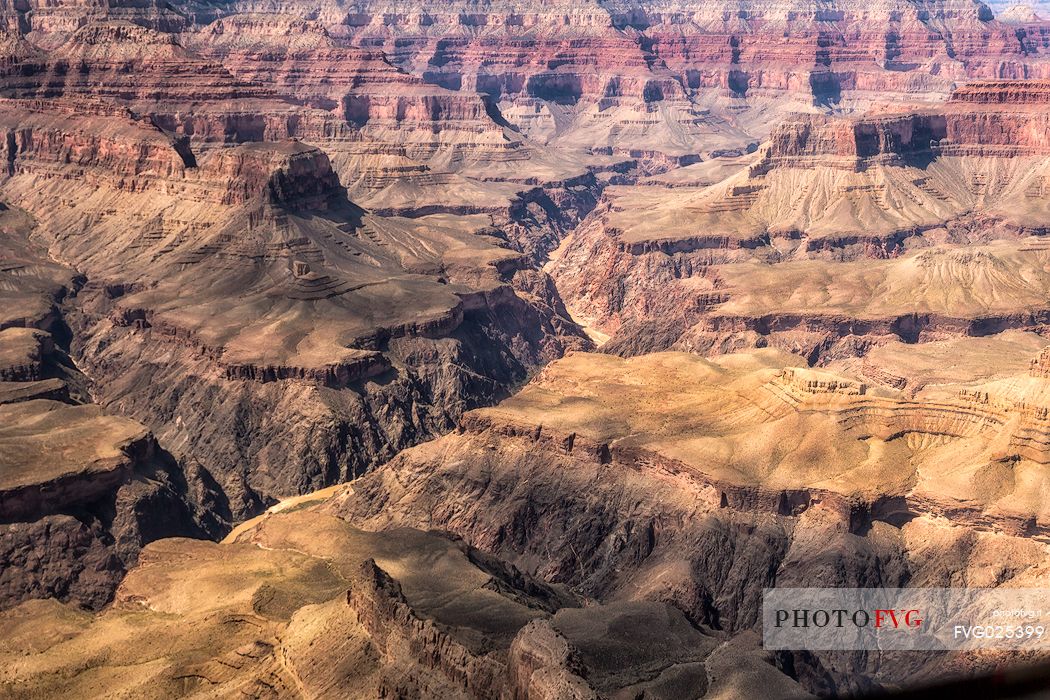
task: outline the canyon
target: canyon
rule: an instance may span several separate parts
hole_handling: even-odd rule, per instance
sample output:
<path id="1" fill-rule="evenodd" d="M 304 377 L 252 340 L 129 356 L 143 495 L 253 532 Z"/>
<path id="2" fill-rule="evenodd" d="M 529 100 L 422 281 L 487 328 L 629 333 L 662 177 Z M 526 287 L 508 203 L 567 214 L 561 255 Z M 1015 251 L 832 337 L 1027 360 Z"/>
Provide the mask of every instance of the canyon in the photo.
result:
<path id="1" fill-rule="evenodd" d="M 772 587 L 1050 587 L 1050 37 L 1046 10 L 958 0 L 668 2 L 664 0 L 482 0 L 433 6 L 403 1 L 29 2 L 0 5 L 0 621 L 0 696 L 107 697 L 789 698 L 890 692 L 1047 659 L 1027 654 L 765 651 L 761 636 L 762 590 Z"/>

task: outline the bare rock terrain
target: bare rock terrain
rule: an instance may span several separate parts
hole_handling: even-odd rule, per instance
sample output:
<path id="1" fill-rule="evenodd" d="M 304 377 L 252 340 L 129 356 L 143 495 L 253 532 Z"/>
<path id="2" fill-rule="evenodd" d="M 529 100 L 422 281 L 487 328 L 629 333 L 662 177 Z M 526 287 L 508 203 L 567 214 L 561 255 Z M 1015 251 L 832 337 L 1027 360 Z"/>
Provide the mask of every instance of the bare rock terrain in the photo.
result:
<path id="1" fill-rule="evenodd" d="M 728 669 L 720 659 L 720 636 L 691 627 L 679 610 L 656 602 L 580 606 L 580 601 L 562 588 L 545 585 L 457 541 L 407 528 L 379 534 L 358 530 L 333 517 L 308 509 L 264 515 L 221 544 L 182 539 L 159 541 L 143 549 L 138 567 L 121 585 L 114 605 L 95 617 L 53 601 L 34 601 L 1 615 L 8 630 L 0 647 L 4 663 L 0 686 L 10 698 L 56 693 L 96 694 L 104 689 L 155 697 L 245 693 L 261 697 L 307 696 L 545 697 L 633 697 L 641 691 L 657 697 L 682 697 L 676 689 L 687 689 L 688 697 L 710 697 L 762 687 L 802 698 L 805 694 L 754 650 Z M 85 652 L 96 656 L 91 675 L 68 673 Z M 644 647 L 639 647 L 638 627 L 645 629 Z"/>
<path id="2" fill-rule="evenodd" d="M 439 6 L 377 0 L 27 2 L 0 6 L 0 696 L 171 697 L 722 698 L 862 694 L 992 671 L 1029 656 L 763 652 L 758 615 L 766 586 L 1050 586 L 1050 340 L 1050 159 L 1050 13 L 967 0 L 877 0 L 872 3 L 458 0 Z"/>
<path id="3" fill-rule="evenodd" d="M 934 110 L 853 118 L 802 116 L 781 123 L 760 152 L 720 182 L 681 186 L 659 180 L 645 186 L 607 188 L 599 205 L 563 246 L 549 267 L 569 307 L 593 329 L 613 338 L 605 351 L 628 355 L 671 348 L 707 353 L 771 346 L 802 354 L 815 364 L 860 354 L 891 339 L 911 343 L 957 335 L 984 336 L 1010 329 L 1044 331 L 1046 320 L 1041 237 L 1048 221 L 1043 192 L 1046 147 L 1039 124 L 1045 119 L 1040 82 L 1002 81 L 961 87 L 945 105 Z"/>
<path id="4" fill-rule="evenodd" d="M 161 537 L 179 534 L 200 537 L 218 535 L 222 529 L 220 516 L 210 511 L 216 488 L 192 471 L 189 478 L 144 425 L 130 419 L 107 413 L 86 398 L 87 382 L 61 345 L 69 340 L 57 303 L 79 284 L 69 270 L 40 260 L 40 251 L 11 230 L 5 230 L 9 264 L 2 273 L 9 309 L 23 310 L 0 333 L 0 610 L 30 598 L 51 598 L 97 609 L 108 603 L 126 571 L 136 563 L 140 546 Z M 19 212 L 7 211 L 1 215 L 3 224 L 17 227 L 23 220 Z"/>

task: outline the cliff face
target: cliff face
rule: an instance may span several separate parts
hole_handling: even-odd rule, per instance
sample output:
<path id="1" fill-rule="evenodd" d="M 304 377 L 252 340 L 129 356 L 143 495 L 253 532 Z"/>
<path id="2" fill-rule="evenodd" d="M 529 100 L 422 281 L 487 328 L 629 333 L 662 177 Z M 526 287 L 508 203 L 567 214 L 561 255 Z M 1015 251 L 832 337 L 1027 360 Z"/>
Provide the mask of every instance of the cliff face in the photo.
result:
<path id="1" fill-rule="evenodd" d="M 328 157 L 323 151 L 294 142 L 286 142 L 274 147 L 246 147 L 238 149 L 221 150 L 202 164 L 201 176 L 216 183 L 228 182 L 219 202 L 225 205 L 241 205 L 255 202 L 261 198 L 269 206 L 285 207 L 290 210 L 305 209 L 326 209 L 328 200 L 342 192 L 339 180 L 331 168 Z"/>
<path id="2" fill-rule="evenodd" d="M 131 101 L 184 101 L 202 95 L 219 100 L 266 96 L 266 91 L 247 83 L 237 81 L 218 65 L 204 61 L 182 48 L 172 35 L 144 28 L 132 23 L 108 21 L 87 25 L 71 34 L 67 41 L 52 51 L 38 54 L 38 61 L 27 61 L 18 66 L 18 71 L 8 71 L 4 85 L 5 93 L 11 97 L 52 97 L 77 94 Z"/>
<path id="3" fill-rule="evenodd" d="M 150 29 L 167 32 L 176 31 L 186 23 L 186 16 L 168 5 L 151 0 L 123 0 L 98 2 L 79 0 L 61 0 L 57 2 L 31 0 L 4 5 L 4 19 L 9 30 L 33 34 L 37 42 L 51 49 L 58 45 L 68 36 L 91 22 L 113 19 L 135 24 Z"/>
<path id="4" fill-rule="evenodd" d="M 527 338 L 519 328 L 541 323 L 534 311 L 511 295 L 513 303 L 494 305 L 466 315 L 452 331 L 464 340 L 411 336 L 394 340 L 383 354 L 374 353 L 357 368 L 353 365 L 327 366 L 322 370 L 271 365 L 267 359 L 216 365 L 192 343 L 184 343 L 155 324 L 145 330 L 103 322 L 84 330 L 82 356 L 86 368 L 105 386 L 101 399 L 113 408 L 148 421 L 172 450 L 190 464 L 202 464 L 221 482 L 235 519 L 249 515 L 282 494 L 303 493 L 354 477 L 392 457 L 401 448 L 451 428 L 459 414 L 524 374 L 526 366 L 545 357 L 542 346 L 519 359 L 495 354 L 492 347 L 512 347 L 517 338 Z M 472 366 L 486 372 L 480 377 L 465 368 Z M 187 434 L 187 425 L 207 426 Z"/>
<path id="5" fill-rule="evenodd" d="M 228 138 L 234 122 L 242 140 L 249 137 L 251 114 L 266 115 L 268 137 L 342 138 L 360 126 L 369 142 L 394 121 L 410 132 L 412 157 L 425 160 L 474 134 L 471 152 L 483 149 L 498 158 L 502 121 L 538 140 L 629 155 L 650 151 L 678 157 L 725 149 L 741 151 L 768 131 L 760 111 L 780 109 L 779 100 L 800 105 L 870 99 L 873 94 L 935 92 L 946 96 L 955 81 L 978 78 L 1033 78 L 1045 72 L 1039 41 L 1019 40 L 1016 29 L 996 21 L 981 3 L 894 4 L 818 9 L 799 3 L 734 7 L 546 3 L 537 9 L 496 2 L 427 10 L 371 2 L 349 7 L 321 2 L 306 19 L 279 3 L 263 13 L 252 2 L 203 7 L 191 2 L 172 9 L 152 5 L 109 7 L 67 5 L 10 12 L 8 25 L 32 32 L 39 46 L 67 52 L 69 61 L 90 61 L 97 76 L 114 77 L 110 68 L 137 51 L 158 75 L 150 99 L 204 98 L 215 102 L 216 112 L 230 109 L 223 128 L 205 123 L 218 115 L 193 114 L 192 134 Z M 316 111 L 282 133 L 277 124 L 289 98 Z M 146 98 L 143 90 L 118 79 L 106 89 L 122 99 Z M 29 74 L 58 75 L 61 71 L 38 53 Z M 171 130 L 187 115 L 154 109 Z M 48 80 L 48 91 L 76 89 L 69 77 Z M 21 81 L 23 92 L 45 89 L 31 79 Z M 88 26 L 101 19 L 112 20 L 109 27 Z M 164 71 L 186 77 L 176 85 Z M 179 32 L 177 46 L 165 32 Z M 435 139 L 434 128 L 448 133 Z"/>
<path id="6" fill-rule="evenodd" d="M 57 257 L 73 262 L 90 277 L 64 318 L 73 330 L 72 354 L 92 378 L 95 400 L 147 423 L 187 469 L 212 475 L 224 492 L 219 517 L 229 522 L 250 515 L 279 496 L 304 492 L 350 478 L 392 456 L 399 449 L 450 427 L 459 415 L 525 377 L 530 368 L 586 342 L 564 314 L 553 288 L 517 253 L 495 239 L 475 234 L 483 221 L 387 219 L 369 214 L 350 202 L 325 152 L 300 143 L 246 144 L 197 152 L 194 143 L 116 107 L 106 119 L 46 110 L 48 102 L 24 101 L 9 105 L 8 174 L 4 191 L 35 214 L 39 232 L 48 237 Z M 283 327 L 282 340 L 259 342 L 274 327 Z M 522 226 L 547 226 L 540 216 Z"/>
<path id="7" fill-rule="evenodd" d="M 952 92 L 950 103 L 1002 105 L 1033 105 L 1046 104 L 1050 99 L 1050 85 L 1045 81 L 1025 80 L 1024 81 L 992 81 L 967 83 Z"/>
<path id="8" fill-rule="evenodd" d="M 141 546 L 161 537 L 215 535 L 214 514 L 203 513 L 174 460 L 159 448 L 154 438 L 140 424 L 103 415 L 96 406 L 71 404 L 45 399 L 32 399 L 0 406 L 5 428 L 0 436 L 8 476 L 0 491 L 0 556 L 6 564 L 0 582 L 0 607 L 8 608 L 30 598 L 52 598 L 96 609 L 108 603 L 127 570 L 135 565 Z M 83 458 L 69 458 L 70 452 L 79 452 Z"/>
<path id="9" fill-rule="evenodd" d="M 14 626 L 58 625 L 69 646 L 43 648 L 4 680 L 3 693 L 82 694 L 102 677 L 134 692 L 541 698 L 670 695 L 683 686 L 714 697 L 798 691 L 781 667 L 817 691 L 860 691 L 934 673 L 920 659 L 896 675 L 875 658 L 763 657 L 752 634 L 763 585 L 817 582 L 845 585 L 1036 582 L 1049 520 L 1041 495 L 1049 424 L 1039 333 L 1049 333 L 1050 248 L 1029 236 L 1050 230 L 1046 60 L 1046 26 L 1001 24 L 981 2 L 942 0 L 868 3 L 469 2 L 431 8 L 404 2 L 27 1 L 0 5 L 0 476 L 0 608 L 40 596 L 100 608 L 130 570 L 111 610 L 95 617 L 36 602 L 2 617 Z M 280 502 L 354 479 L 353 487 L 322 508 L 368 528 L 444 527 L 489 553 L 420 532 L 366 534 L 316 511 L 267 514 L 223 545 L 158 538 L 218 537 Z M 624 381 L 625 356 L 672 348 L 707 356 L 770 346 L 788 351 L 693 364 L 649 396 L 642 390 L 668 371 L 659 357 Z M 949 357 L 986 368 L 964 383 L 899 359 Z M 602 343 L 608 357 L 564 361 L 500 408 L 485 412 L 565 354 Z M 593 422 L 570 414 L 585 403 Z M 996 570 L 990 551 L 1010 559 Z"/>
<path id="10" fill-rule="evenodd" d="M 996 156 L 1033 156 L 1046 154 L 1047 141 L 1041 136 L 1047 112 L 1039 106 L 1050 100 L 1050 89 L 1046 84 L 1034 81 L 971 82 L 953 92 L 948 104 L 936 111 L 930 110 L 914 114 L 896 114 L 849 120 L 810 115 L 788 120 L 778 125 L 770 137 L 767 162 L 755 167 L 759 170 L 777 165 L 790 166 L 804 163 L 807 157 L 820 164 L 838 159 L 855 159 L 856 167 L 862 167 L 873 162 L 893 162 L 904 163 L 931 159 L 939 155 Z"/>
<path id="11" fill-rule="evenodd" d="M 190 2 L 171 8 L 150 4 L 28 6 L 7 12 L 13 35 L 31 33 L 39 46 L 60 52 L 58 62 L 24 45 L 20 52 L 34 55 L 10 76 L 17 95 L 78 91 L 75 74 L 61 67 L 79 62 L 117 98 L 163 100 L 208 99 L 220 112 L 233 106 L 242 121 L 253 111 L 276 121 L 290 98 L 317 111 L 291 129 L 265 138 L 345 136 L 358 126 L 374 132 L 391 122 L 409 122 L 423 161 L 474 132 L 473 146 L 497 153 L 502 119 L 537 140 L 606 149 L 624 155 L 649 149 L 680 157 L 722 147 L 741 150 L 766 132 L 761 115 L 745 116 L 750 107 L 779 110 L 773 100 L 803 99 L 798 104 L 864 100 L 877 93 L 949 93 L 954 82 L 975 79 L 1040 77 L 1045 71 L 1040 42 L 995 19 L 987 6 L 976 2 L 898 3 L 818 8 L 802 3 L 714 6 L 550 2 L 534 9 L 499 1 L 429 10 L 370 1 L 349 7 L 323 1 L 304 19 L 295 7 L 277 4 L 263 13 L 252 2 L 206 7 Z M 235 116 L 227 113 L 222 131 L 195 113 L 192 134 L 228 137 Z M 120 64 L 135 59 L 151 78 L 137 87 L 118 75 Z M 154 109 L 172 130 L 187 114 Z M 723 122 L 731 114 L 752 134 L 742 133 Z M 424 130 L 447 130 L 446 138 L 425 138 Z M 242 123 L 236 129 L 245 140 L 250 127 Z"/>
<path id="12" fill-rule="evenodd" d="M 947 119 L 942 115 L 905 115 L 876 119 L 866 119 L 853 122 L 820 116 L 807 116 L 780 124 L 770 136 L 768 159 L 774 163 L 785 164 L 810 158 L 819 163 L 840 159 L 870 162 L 875 159 L 905 161 L 910 158 L 929 157 L 932 149 L 947 137 Z"/>
<path id="13" fill-rule="evenodd" d="M 802 70 L 846 70 L 874 62 L 885 71 L 906 71 L 933 59 L 948 63 L 992 55 L 1021 61 L 1021 51 L 1010 28 L 996 22 L 987 6 L 977 2 L 879 3 L 873 6 L 818 8 L 802 3 L 742 3 L 734 7 L 649 3 L 610 3 L 575 5 L 544 3 L 542 9 L 515 7 L 509 3 L 489 2 L 466 9 L 391 12 L 381 3 L 366 3 L 346 19 L 353 35 L 386 40 L 402 38 L 400 50 L 391 53 L 408 63 L 422 53 L 437 68 L 445 76 L 483 47 L 517 34 L 541 51 L 564 51 L 561 55 L 573 60 L 565 68 L 590 60 L 606 68 L 613 65 L 641 66 L 655 58 L 670 69 L 677 79 L 717 80 L 715 71 L 721 69 L 722 88 L 727 86 L 730 67 L 743 74 L 746 92 L 749 71 L 757 73 L 752 88 L 775 88 L 776 73 L 766 76 L 754 69 L 792 67 Z M 630 52 L 607 51 L 615 38 L 638 36 Z M 559 46 L 553 41 L 566 25 L 577 40 L 572 46 Z M 522 67 L 521 48 L 507 54 L 506 64 Z M 431 37 L 456 37 L 456 41 L 437 45 Z M 494 73 L 499 63 L 482 69 Z M 688 63 L 694 67 L 692 77 L 686 73 Z M 571 69 L 562 71 L 567 78 L 574 76 Z M 708 64 L 712 73 L 701 77 Z"/>
<path id="14" fill-rule="evenodd" d="M 181 36 L 182 41 L 200 55 L 222 64 L 231 74 L 299 104 L 323 111 L 329 121 L 324 134 L 299 130 L 295 135 L 324 140 L 334 137 L 353 138 L 352 153 L 373 147 L 372 162 L 355 158 L 344 172 L 348 178 L 358 175 L 354 170 L 365 169 L 383 172 L 383 164 L 375 162 L 379 145 L 391 148 L 389 133 L 395 130 L 407 156 L 429 161 L 437 150 L 452 148 L 470 152 L 475 158 L 481 150 L 499 151 L 499 142 L 506 140 L 502 127 L 491 119 L 490 108 L 480 96 L 469 92 L 456 92 L 432 85 L 391 65 L 381 51 L 334 40 L 321 22 L 304 20 L 294 15 L 247 13 L 229 15 Z M 345 145 L 330 144 L 332 149 L 343 150 Z"/>
<path id="15" fill-rule="evenodd" d="M 490 95 L 510 122 L 534 138 L 565 144 L 585 143 L 625 154 L 647 148 L 673 154 L 706 152 L 717 139 L 727 148 L 743 149 L 748 142 L 718 118 L 725 117 L 760 137 L 766 129 L 748 114 L 751 108 L 777 110 L 786 100 L 799 99 L 799 105 L 849 103 L 881 94 L 950 93 L 954 82 L 982 78 L 1034 78 L 1047 70 L 1035 42 L 1019 41 L 1016 29 L 997 21 L 987 6 L 974 2 L 900 3 L 816 8 L 809 3 L 739 3 L 734 6 L 655 3 L 544 3 L 540 8 L 493 2 L 427 10 L 368 1 L 349 11 L 326 5 L 332 34 L 382 48 L 395 64 L 435 85 Z M 701 133 L 706 133 L 703 152 L 695 149 Z M 570 126 L 562 114 L 575 117 Z"/>

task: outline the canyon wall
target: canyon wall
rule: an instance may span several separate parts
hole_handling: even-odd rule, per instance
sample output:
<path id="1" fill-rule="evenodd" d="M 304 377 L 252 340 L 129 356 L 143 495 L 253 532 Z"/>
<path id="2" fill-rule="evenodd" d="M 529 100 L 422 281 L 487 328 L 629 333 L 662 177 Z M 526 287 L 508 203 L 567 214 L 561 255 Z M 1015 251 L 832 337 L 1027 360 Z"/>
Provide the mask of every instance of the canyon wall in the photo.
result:
<path id="1" fill-rule="evenodd" d="M 1029 235 L 1043 235 L 1050 220 L 1044 201 L 1048 123 L 1037 83 L 1003 81 L 965 86 L 943 107 L 849 118 L 821 115 L 800 115 L 784 120 L 754 157 L 739 160 L 736 174 L 712 185 L 669 188 L 655 181 L 644 189 L 612 187 L 549 268 L 570 308 L 602 332 L 616 336 L 605 350 L 629 355 L 674 347 L 715 353 L 769 344 L 803 354 L 818 363 L 856 354 L 895 337 L 911 342 L 956 333 L 981 336 L 1009 328 L 1044 329 L 1046 316 L 1036 288 L 997 307 L 952 291 L 927 300 L 916 276 L 969 274 L 984 268 L 1000 281 L 987 278 L 977 285 L 1017 287 L 1042 250 L 1019 242 Z M 837 273 L 829 279 L 809 275 L 828 263 Z"/>

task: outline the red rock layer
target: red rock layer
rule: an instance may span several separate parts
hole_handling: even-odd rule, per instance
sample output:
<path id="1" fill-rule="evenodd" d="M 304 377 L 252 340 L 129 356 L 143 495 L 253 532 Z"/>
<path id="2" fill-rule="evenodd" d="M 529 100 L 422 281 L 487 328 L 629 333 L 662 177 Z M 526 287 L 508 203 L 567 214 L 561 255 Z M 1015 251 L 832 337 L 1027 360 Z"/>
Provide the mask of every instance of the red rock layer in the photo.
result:
<path id="1" fill-rule="evenodd" d="M 799 159 L 820 159 L 828 155 L 852 163 L 859 159 L 881 157 L 899 158 L 930 152 L 931 146 L 947 136 L 946 121 L 944 115 L 905 115 L 881 118 L 852 120 L 815 115 L 803 115 L 779 125 L 770 137 L 769 156 L 772 162 L 792 162 Z"/>
<path id="2" fill-rule="evenodd" d="M 1045 80 L 1035 81 L 1003 80 L 999 81 L 975 82 L 961 86 L 953 92 L 949 102 L 956 103 L 1006 105 L 1035 105 L 1050 104 L 1050 81 Z"/>
<path id="3" fill-rule="evenodd" d="M 182 48 L 172 36 L 124 22 L 106 22 L 86 26 L 76 32 L 61 46 L 51 52 L 28 56 L 5 76 L 4 94 L 14 97 L 52 97 L 83 94 L 93 97 L 112 98 L 128 101 L 192 101 L 202 97 L 225 100 L 268 96 L 268 91 L 236 79 L 218 64 L 204 61 Z"/>
<path id="4" fill-rule="evenodd" d="M 486 122 L 492 126 L 483 103 L 477 96 L 469 93 L 458 94 L 428 85 L 418 78 L 398 70 L 387 62 L 381 51 L 337 44 L 320 24 L 287 15 L 243 14 L 220 19 L 196 33 L 187 35 L 184 40 L 199 53 L 220 62 L 232 73 L 254 84 L 264 85 L 282 95 L 287 95 L 316 108 L 337 111 L 353 125 L 362 126 L 373 119 L 401 122 L 465 121 Z"/>
<path id="5" fill-rule="evenodd" d="M 344 19 L 342 30 L 371 45 L 383 46 L 394 62 L 438 84 L 507 97 L 547 99 L 568 102 L 583 98 L 595 100 L 622 94 L 645 99 L 679 95 L 683 89 L 716 88 L 738 95 L 764 90 L 811 91 L 820 98 L 835 98 L 842 91 L 949 91 L 953 79 L 1032 76 L 1046 73 L 1046 66 L 1032 57 L 1039 50 L 1034 42 L 1020 42 L 1014 28 L 996 21 L 985 4 L 960 0 L 939 0 L 904 4 L 881 2 L 859 6 L 816 6 L 800 2 L 724 5 L 613 2 L 597 6 L 548 2 L 523 8 L 510 3 L 490 2 L 449 11 L 391 12 L 382 3 L 367 4 Z"/>
<path id="6" fill-rule="evenodd" d="M 0 151 L 7 166 L 7 175 L 34 175 L 49 179 L 81 179 L 89 183 L 128 192 L 139 192 L 152 189 L 198 201 L 234 205 L 258 199 L 295 207 L 305 204 L 323 206 L 324 199 L 341 188 L 324 152 L 297 142 L 242 146 L 213 152 L 198 165 L 185 137 L 171 137 L 146 120 L 134 118 L 127 110 L 98 102 L 58 102 L 43 100 L 0 101 Z M 97 112 L 85 117 L 84 110 Z"/>
<path id="7" fill-rule="evenodd" d="M 964 85 L 954 92 L 946 108 L 916 113 L 847 119 L 815 115 L 800 115 L 777 125 L 770 138 L 767 158 L 751 169 L 756 176 L 776 164 L 816 164 L 854 168 L 867 159 L 903 160 L 919 157 L 931 157 L 935 154 L 1002 156 L 1037 155 L 1050 153 L 1050 113 L 1040 106 L 1050 102 L 1050 82 L 1001 81 Z"/>

